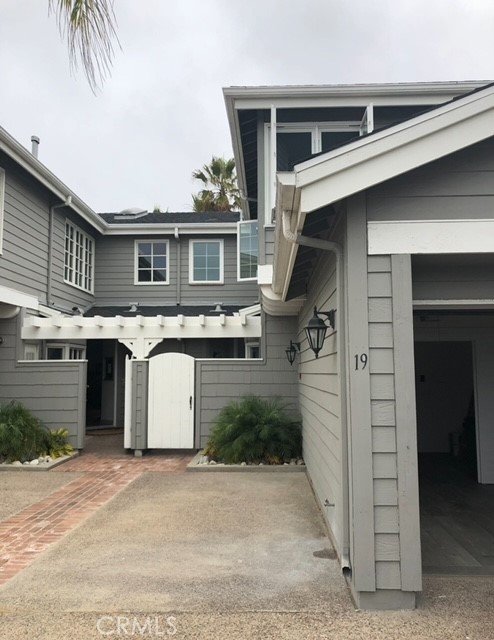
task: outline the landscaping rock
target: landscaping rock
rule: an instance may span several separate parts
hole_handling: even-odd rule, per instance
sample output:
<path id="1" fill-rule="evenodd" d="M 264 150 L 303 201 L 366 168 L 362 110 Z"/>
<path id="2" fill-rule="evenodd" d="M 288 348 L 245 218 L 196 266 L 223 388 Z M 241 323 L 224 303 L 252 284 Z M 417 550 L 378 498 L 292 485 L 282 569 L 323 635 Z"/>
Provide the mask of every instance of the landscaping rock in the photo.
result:
<path id="1" fill-rule="evenodd" d="M 30 461 L 30 464 L 33 465 L 38 465 L 39 463 L 39 459 L 34 459 Z"/>
<path id="2" fill-rule="evenodd" d="M 22 462 L 21 462 L 18 460 L 11 462 L 12 466 L 22 466 Z"/>

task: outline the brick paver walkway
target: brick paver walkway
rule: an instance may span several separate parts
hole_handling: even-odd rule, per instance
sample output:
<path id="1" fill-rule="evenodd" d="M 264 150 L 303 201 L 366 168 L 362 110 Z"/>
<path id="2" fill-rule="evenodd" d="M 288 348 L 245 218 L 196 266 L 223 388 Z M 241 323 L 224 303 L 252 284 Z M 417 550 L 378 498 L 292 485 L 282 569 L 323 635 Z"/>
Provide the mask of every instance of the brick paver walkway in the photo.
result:
<path id="1" fill-rule="evenodd" d="M 138 458 L 122 453 L 86 453 L 54 469 L 49 473 L 62 472 L 79 472 L 85 474 L 46 497 L 0 523 L 0 587 L 34 561 L 39 555 L 74 529 L 141 475 L 146 472 L 183 472 L 192 456 L 182 453 L 167 455 L 148 455 Z M 32 473 L 34 482 L 38 474 Z"/>

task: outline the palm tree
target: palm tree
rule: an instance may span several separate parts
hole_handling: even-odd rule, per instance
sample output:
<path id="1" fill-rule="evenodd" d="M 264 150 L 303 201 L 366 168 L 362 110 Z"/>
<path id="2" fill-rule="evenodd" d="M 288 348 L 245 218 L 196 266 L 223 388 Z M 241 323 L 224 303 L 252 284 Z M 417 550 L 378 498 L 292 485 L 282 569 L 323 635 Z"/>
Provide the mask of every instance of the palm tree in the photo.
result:
<path id="1" fill-rule="evenodd" d="M 93 93 L 97 89 L 98 85 L 104 81 L 109 74 L 114 54 L 113 40 L 120 46 L 116 32 L 116 21 L 113 6 L 113 0 L 48 0 L 50 13 L 54 11 L 62 37 L 66 38 L 68 43 L 70 63 L 73 70 L 77 70 L 81 63 Z"/>
<path id="2" fill-rule="evenodd" d="M 214 211 L 227 212 L 239 210 L 241 205 L 240 192 L 237 183 L 234 159 L 225 160 L 224 158 L 213 156 L 211 162 L 200 169 L 193 172 L 192 177 L 197 180 L 200 180 L 203 184 L 203 189 L 196 195 L 192 195 L 193 203 L 193 210 L 197 212 Z"/>

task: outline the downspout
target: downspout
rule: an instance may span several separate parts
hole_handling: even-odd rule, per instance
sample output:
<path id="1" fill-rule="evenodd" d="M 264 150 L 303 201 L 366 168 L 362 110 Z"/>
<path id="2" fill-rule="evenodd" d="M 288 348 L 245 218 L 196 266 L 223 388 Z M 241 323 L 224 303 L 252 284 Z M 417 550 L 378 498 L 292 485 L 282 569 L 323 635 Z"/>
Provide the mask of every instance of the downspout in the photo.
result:
<path id="1" fill-rule="evenodd" d="M 66 207 L 71 205 L 72 201 L 72 197 L 68 195 L 65 200 L 65 202 L 57 205 L 51 205 L 49 213 L 48 242 L 48 254 L 47 277 L 47 282 L 46 305 L 51 308 L 52 305 L 52 277 L 53 255 L 53 238 L 54 216 L 55 209 Z"/>
<path id="2" fill-rule="evenodd" d="M 349 489 L 348 466 L 348 443 L 347 420 L 346 386 L 344 382 L 346 378 L 346 360 L 344 356 L 345 342 L 345 329 L 343 297 L 342 296 L 344 283 L 342 263 L 343 257 L 343 250 L 341 245 L 332 241 L 319 239 L 293 233 L 290 227 L 289 211 L 282 210 L 282 230 L 284 238 L 291 243 L 331 252 L 335 255 L 337 288 L 336 293 L 336 306 L 338 314 L 338 328 L 336 337 L 337 341 L 338 365 L 340 373 L 339 380 L 339 390 L 342 425 L 342 479 L 344 530 L 343 547 L 341 557 L 341 569 L 351 569 L 349 550 L 350 550 L 349 528 Z"/>
<path id="3" fill-rule="evenodd" d="M 177 276 L 176 299 L 176 304 L 177 306 L 181 305 L 181 245 L 179 231 L 178 227 L 175 227 L 174 232 L 174 236 L 177 242 Z"/>

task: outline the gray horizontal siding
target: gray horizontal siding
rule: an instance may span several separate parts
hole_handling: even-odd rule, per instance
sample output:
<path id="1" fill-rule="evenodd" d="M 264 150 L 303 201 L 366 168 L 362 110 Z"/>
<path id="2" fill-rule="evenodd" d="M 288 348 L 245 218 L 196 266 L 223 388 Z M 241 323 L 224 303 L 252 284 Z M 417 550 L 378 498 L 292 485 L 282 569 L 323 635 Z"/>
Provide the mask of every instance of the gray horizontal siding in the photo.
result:
<path id="1" fill-rule="evenodd" d="M 0 165 L 5 167 L 4 233 L 3 240 L 3 252 L 0 258 L 0 279 L 3 285 L 38 297 L 46 303 L 47 271 L 48 214 L 49 206 L 48 195 L 32 181 L 25 180 L 13 166 L 2 161 L 0 156 Z"/>
<path id="2" fill-rule="evenodd" d="M 323 514 L 330 528 L 339 554 L 343 553 L 343 543 L 342 448 L 341 402 L 336 332 L 329 330 L 323 347 L 317 360 L 309 348 L 304 329 L 312 316 L 314 307 L 325 310 L 337 307 L 336 261 L 332 252 L 323 252 L 320 257 L 320 262 L 309 283 L 306 303 L 299 316 L 297 341 L 301 342 L 299 396 L 300 408 L 303 420 L 304 457 L 314 490 L 322 506 L 326 501 L 336 506 L 332 508 L 323 508 Z"/>
<path id="3" fill-rule="evenodd" d="M 482 254 L 465 256 L 459 255 L 450 256 L 446 255 L 414 256 L 412 260 L 413 284 L 413 300 L 460 299 L 494 299 L 494 254 Z"/>
<path id="4" fill-rule="evenodd" d="M 0 279 L 3 285 L 38 297 L 43 304 L 47 304 L 49 224 L 50 206 L 57 203 L 44 188 L 4 158 L 0 157 L 0 166 L 4 166 L 6 183 L 5 191 L 3 252 L 0 258 Z M 64 282 L 64 265 L 65 219 L 67 209 L 57 209 L 54 216 L 53 243 L 52 302 L 63 307 L 80 306 L 84 307 L 92 301 L 92 296 Z M 69 212 L 68 214 L 76 225 L 91 235 L 95 234 L 85 222 Z"/>
<path id="5" fill-rule="evenodd" d="M 468 148 L 370 189 L 367 193 L 367 208 L 368 220 L 411 220 L 491 218 L 494 205 L 494 141 L 492 138 Z"/>
<path id="6" fill-rule="evenodd" d="M 130 301 L 151 305 L 173 305 L 177 304 L 190 305 L 212 304 L 219 302 L 226 304 L 249 306 L 258 300 L 257 282 L 237 282 L 237 270 L 236 235 L 224 236 L 224 285 L 193 285 L 189 283 L 189 237 L 181 237 L 180 242 L 180 252 L 175 237 L 165 236 L 161 239 L 169 240 L 169 285 L 134 285 L 135 237 L 113 236 L 100 238 L 97 243 L 96 262 L 96 283 L 95 288 L 96 304 L 107 305 L 127 305 Z M 180 270 L 178 263 L 178 254 L 180 253 Z M 160 236 L 152 236 L 153 241 Z M 142 240 L 149 239 L 143 235 Z"/>
<path id="7" fill-rule="evenodd" d="M 376 589 L 401 589 L 399 529 L 399 511 L 398 506 L 396 436 L 393 335 L 391 261 L 389 256 L 369 256 L 368 261 L 369 333 L 369 355 L 372 443 L 372 460 L 374 491 L 374 535 L 376 570 Z"/>
<path id="8" fill-rule="evenodd" d="M 22 402 L 50 428 L 66 427 L 69 431 L 71 444 L 78 448 L 82 448 L 85 425 L 86 361 L 52 361 L 18 362 L 22 345 L 18 337 L 18 320 L 12 320 L 0 320 L 0 330 L 4 341 L 0 355 L 0 400 L 1 404 L 14 400 Z"/>
<path id="9" fill-rule="evenodd" d="M 295 366 L 290 367 L 285 354 L 285 349 L 296 332 L 296 318 L 286 318 L 265 316 L 263 320 L 264 326 L 262 350 L 264 354 L 263 360 L 196 360 L 196 447 L 203 447 L 207 441 L 211 426 L 221 409 L 230 402 L 244 395 L 254 394 L 264 398 L 280 397 L 290 405 L 297 407 L 297 370 Z"/>

